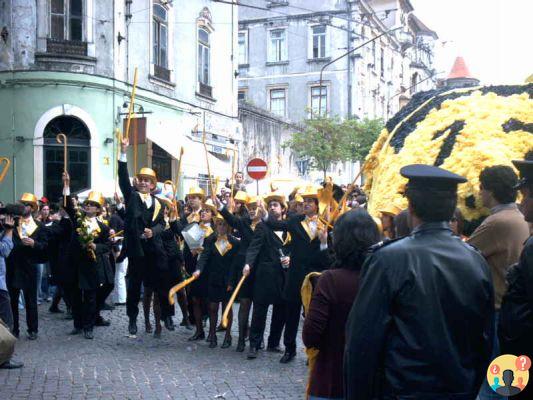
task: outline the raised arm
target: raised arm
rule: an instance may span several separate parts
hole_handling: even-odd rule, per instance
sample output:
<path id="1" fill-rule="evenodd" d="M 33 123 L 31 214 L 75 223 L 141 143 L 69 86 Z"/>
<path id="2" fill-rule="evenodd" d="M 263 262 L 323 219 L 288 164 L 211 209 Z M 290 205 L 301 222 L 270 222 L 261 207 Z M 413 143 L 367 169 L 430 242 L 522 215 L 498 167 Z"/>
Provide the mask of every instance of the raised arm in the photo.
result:
<path id="1" fill-rule="evenodd" d="M 133 192 L 133 188 L 130 182 L 128 170 L 127 165 L 127 149 L 129 145 L 129 140 L 127 137 L 123 137 L 121 143 L 121 153 L 120 158 L 118 162 L 118 170 L 119 186 L 124 197 L 126 205 L 129 203 L 129 200 Z"/>

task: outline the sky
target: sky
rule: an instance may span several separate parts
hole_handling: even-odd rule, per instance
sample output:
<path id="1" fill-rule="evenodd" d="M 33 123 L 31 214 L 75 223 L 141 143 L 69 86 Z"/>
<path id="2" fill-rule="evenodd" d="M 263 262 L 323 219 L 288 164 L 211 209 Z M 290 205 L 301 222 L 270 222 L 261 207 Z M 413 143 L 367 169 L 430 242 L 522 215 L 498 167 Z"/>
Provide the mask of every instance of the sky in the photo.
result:
<path id="1" fill-rule="evenodd" d="M 533 73 L 533 0 L 411 0 L 415 14 L 429 27 L 440 35 L 435 48 L 435 71 L 446 71 L 438 78 L 447 76 L 457 55 L 463 56 L 472 75 L 481 80 L 481 84 L 499 84 L 522 83 Z"/>

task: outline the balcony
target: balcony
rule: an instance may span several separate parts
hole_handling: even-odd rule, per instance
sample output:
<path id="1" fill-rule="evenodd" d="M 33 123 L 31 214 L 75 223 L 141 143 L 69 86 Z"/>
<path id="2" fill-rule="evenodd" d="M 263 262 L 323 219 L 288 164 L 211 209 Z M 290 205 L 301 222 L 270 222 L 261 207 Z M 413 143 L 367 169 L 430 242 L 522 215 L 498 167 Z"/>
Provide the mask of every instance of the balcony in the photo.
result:
<path id="1" fill-rule="evenodd" d="M 87 57 L 87 43 L 79 41 L 60 40 L 56 39 L 48 38 L 47 39 L 46 53 L 50 54 L 61 55 L 65 57 L 74 57 L 78 56 L 83 57 Z"/>

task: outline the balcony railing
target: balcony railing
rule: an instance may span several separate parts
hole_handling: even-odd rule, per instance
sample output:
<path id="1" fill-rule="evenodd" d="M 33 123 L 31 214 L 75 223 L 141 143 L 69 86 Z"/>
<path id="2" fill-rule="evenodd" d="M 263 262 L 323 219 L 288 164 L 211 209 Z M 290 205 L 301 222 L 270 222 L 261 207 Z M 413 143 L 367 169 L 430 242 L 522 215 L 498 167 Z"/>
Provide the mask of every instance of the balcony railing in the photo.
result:
<path id="1" fill-rule="evenodd" d="M 48 38 L 46 52 L 49 53 L 67 56 L 87 56 L 87 43 L 85 42 L 78 41 L 60 40 L 56 39 Z"/>

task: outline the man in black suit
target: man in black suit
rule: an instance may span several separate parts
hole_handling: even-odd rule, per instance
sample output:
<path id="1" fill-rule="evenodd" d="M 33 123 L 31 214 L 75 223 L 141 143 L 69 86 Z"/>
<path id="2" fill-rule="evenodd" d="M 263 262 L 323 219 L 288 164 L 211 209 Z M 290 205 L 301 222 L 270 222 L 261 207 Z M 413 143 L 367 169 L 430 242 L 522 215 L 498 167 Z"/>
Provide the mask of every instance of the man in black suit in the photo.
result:
<path id="1" fill-rule="evenodd" d="M 133 335 L 137 333 L 137 325 L 138 305 L 140 298 L 141 283 L 148 281 L 148 277 L 156 271 L 167 269 L 167 260 L 161 235 L 165 226 L 163 207 L 151 192 L 155 188 L 157 180 L 154 171 L 149 168 L 143 168 L 136 176 L 134 188 L 130 183 L 127 165 L 127 149 L 129 145 L 129 139 L 124 137 L 121 144 L 121 154 L 118 164 L 119 185 L 125 200 L 125 227 L 124 234 L 127 245 L 127 255 L 129 260 L 127 278 L 127 314 L 129 318 L 129 333 Z M 173 329 L 172 317 L 167 317 L 164 322 L 167 329 Z"/>
<path id="2" fill-rule="evenodd" d="M 329 267 L 330 261 L 327 250 L 327 227 L 318 217 L 319 206 L 318 193 L 318 188 L 311 186 L 305 188 L 301 195 L 304 200 L 304 215 L 296 215 L 285 221 L 277 221 L 267 218 L 266 224 L 274 230 L 289 232 L 291 236 L 291 256 L 284 293 L 284 298 L 286 306 L 284 339 L 285 353 L 279 362 L 288 364 L 296 355 L 296 339 L 300 318 L 302 304 L 300 290 L 305 277 L 309 272 L 321 271 Z"/>
<path id="3" fill-rule="evenodd" d="M 267 351 L 274 352 L 279 351 L 279 344 L 285 320 L 285 312 L 283 298 L 283 291 L 285 283 L 286 273 L 290 260 L 287 247 L 289 243 L 288 235 L 275 232 L 262 221 L 257 226 L 247 251 L 243 275 L 249 276 L 253 267 L 257 283 L 253 288 L 253 311 L 250 332 L 250 347 L 247 359 L 256 359 L 263 338 L 269 304 L 273 305 L 273 309 L 270 333 L 268 340 Z M 268 206 L 269 219 L 275 221 L 282 221 L 286 208 L 284 196 L 272 193 L 263 200 Z"/>
<path id="4" fill-rule="evenodd" d="M 46 229 L 41 223 L 34 220 L 31 213 L 38 211 L 38 205 L 37 198 L 32 193 L 24 193 L 20 201 L 25 207 L 25 212 L 18 222 L 17 228 L 13 235 L 13 241 L 14 247 L 7 259 L 7 282 L 14 321 L 13 332 L 15 336 L 19 337 L 19 319 L 18 300 L 22 290 L 25 302 L 28 337 L 31 341 L 37 339 L 38 333 L 37 283 L 36 265 L 44 262 L 47 256 L 46 252 L 47 246 L 47 234 Z"/>

